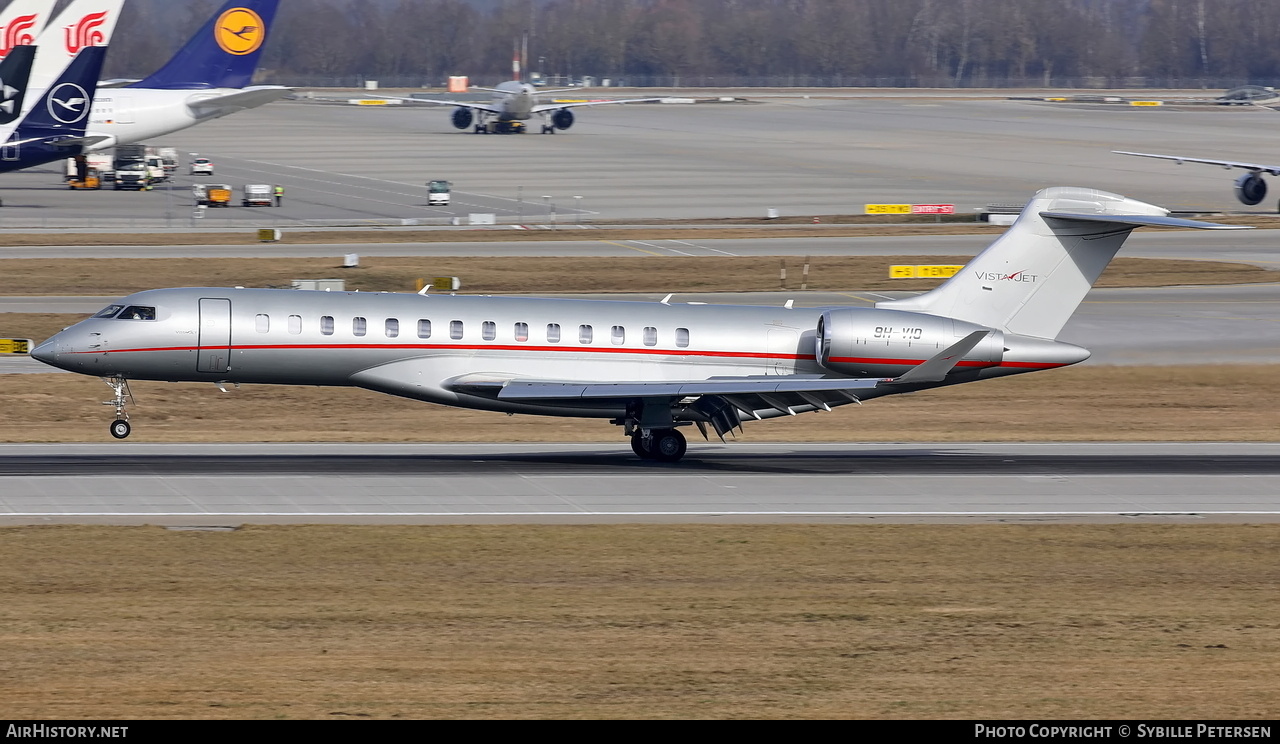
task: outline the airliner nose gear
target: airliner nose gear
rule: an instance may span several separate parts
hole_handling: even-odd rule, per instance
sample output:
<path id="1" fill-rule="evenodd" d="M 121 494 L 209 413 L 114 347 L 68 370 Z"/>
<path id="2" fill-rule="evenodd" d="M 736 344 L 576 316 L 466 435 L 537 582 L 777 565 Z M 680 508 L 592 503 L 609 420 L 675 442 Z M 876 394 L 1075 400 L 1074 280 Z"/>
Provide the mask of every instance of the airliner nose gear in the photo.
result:
<path id="1" fill-rule="evenodd" d="M 124 439 L 128 437 L 131 431 L 126 408 L 126 400 L 131 403 L 135 401 L 129 389 L 127 378 L 119 377 L 104 378 L 104 382 L 114 391 L 114 399 L 107 401 L 103 401 L 103 405 L 114 406 L 116 419 L 110 426 L 110 434 L 117 439 Z"/>

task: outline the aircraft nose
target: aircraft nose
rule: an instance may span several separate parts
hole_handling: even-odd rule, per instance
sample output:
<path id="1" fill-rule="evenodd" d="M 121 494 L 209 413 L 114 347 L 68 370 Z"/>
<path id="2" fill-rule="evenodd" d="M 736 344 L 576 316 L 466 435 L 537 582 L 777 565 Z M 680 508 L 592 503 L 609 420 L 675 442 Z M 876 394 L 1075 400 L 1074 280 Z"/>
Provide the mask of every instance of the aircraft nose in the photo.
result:
<path id="1" fill-rule="evenodd" d="M 54 339 L 52 338 L 37 346 L 30 352 L 30 356 L 44 363 L 56 366 L 57 352 L 56 354 Z"/>

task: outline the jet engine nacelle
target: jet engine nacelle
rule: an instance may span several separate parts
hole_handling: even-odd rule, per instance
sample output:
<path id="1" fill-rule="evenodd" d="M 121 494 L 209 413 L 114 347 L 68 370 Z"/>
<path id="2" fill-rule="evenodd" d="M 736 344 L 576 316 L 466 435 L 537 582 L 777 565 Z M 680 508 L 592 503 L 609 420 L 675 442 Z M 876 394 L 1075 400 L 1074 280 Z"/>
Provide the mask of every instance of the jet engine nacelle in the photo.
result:
<path id="1" fill-rule="evenodd" d="M 888 310 L 871 311 L 855 308 L 828 310 L 820 318 L 815 339 L 815 355 L 820 366 L 833 372 L 860 377 L 894 377 L 935 356 L 968 334 L 985 328 L 980 326 L 937 316 Z M 1004 333 L 993 330 L 957 365 L 963 370 L 1000 365 L 1004 354 Z"/>
<path id="2" fill-rule="evenodd" d="M 557 110 L 551 117 L 552 124 L 558 129 L 563 130 L 567 130 L 573 125 L 575 118 L 571 110 L 566 108 Z"/>
<path id="3" fill-rule="evenodd" d="M 1252 206 L 1260 203 L 1265 197 L 1267 193 L 1267 184 L 1260 174 L 1254 172 L 1238 177 L 1235 182 L 1235 192 L 1239 201 L 1246 205 Z"/>
<path id="4" fill-rule="evenodd" d="M 452 122 L 456 129 L 467 129 L 473 124 L 474 117 L 472 110 L 465 107 L 457 107 L 452 114 Z"/>

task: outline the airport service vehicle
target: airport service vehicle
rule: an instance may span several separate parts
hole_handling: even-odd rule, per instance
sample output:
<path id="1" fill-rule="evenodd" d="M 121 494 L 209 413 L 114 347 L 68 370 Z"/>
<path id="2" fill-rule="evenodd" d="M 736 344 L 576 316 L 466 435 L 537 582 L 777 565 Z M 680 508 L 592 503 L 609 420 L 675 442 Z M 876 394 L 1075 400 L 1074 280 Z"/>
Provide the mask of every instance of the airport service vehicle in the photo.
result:
<path id="1" fill-rule="evenodd" d="M 205 187 L 205 195 L 206 205 L 210 207 L 229 207 L 233 196 L 233 191 L 231 186 L 227 184 L 210 184 Z"/>
<path id="2" fill-rule="evenodd" d="M 449 206 L 451 197 L 450 198 L 451 182 L 444 180 L 434 180 L 427 183 L 428 191 L 428 206 Z"/>
<path id="3" fill-rule="evenodd" d="M 815 411 L 902 393 L 1067 366 L 1089 358 L 1088 349 L 1055 340 L 1062 328 L 1133 229 L 1143 226 L 1235 229 L 1224 225 L 1169 217 L 1166 209 L 1102 191 L 1057 186 L 1036 193 L 1007 232 L 939 287 L 923 294 L 862 307 L 741 306 L 653 302 L 202 287 L 149 290 L 133 294 L 47 340 L 31 352 L 35 358 L 65 370 L 104 378 L 115 392 L 112 435 L 122 439 L 131 432 L 125 411 L 131 379 L 357 387 L 440 404 L 510 413 L 598 418 L 619 426 L 639 458 L 673 462 L 685 456 L 687 442 L 680 429 L 689 425 L 721 437 L 748 422 Z"/>
<path id="4" fill-rule="evenodd" d="M 153 187 L 155 176 L 155 166 L 148 163 L 148 158 L 145 145 L 122 145 L 115 148 L 113 166 L 116 190 L 148 190 Z"/>
<path id="5" fill-rule="evenodd" d="M 193 160 L 189 167 L 189 175 L 214 175 L 214 164 L 208 158 L 198 157 Z"/>
<path id="6" fill-rule="evenodd" d="M 177 149 L 172 147 L 159 147 L 155 149 L 161 159 L 163 168 L 166 174 L 173 174 L 177 169 L 179 161 L 179 155 Z"/>
<path id="7" fill-rule="evenodd" d="M 75 190 L 79 189 L 88 190 L 96 190 L 101 189 L 102 178 L 100 172 L 93 168 L 89 168 L 82 174 L 78 175 L 67 181 L 69 188 Z"/>
<path id="8" fill-rule="evenodd" d="M 246 207 L 261 206 L 270 207 L 274 205 L 274 200 L 272 190 L 272 186 L 267 184 L 248 184 L 243 187 L 242 206 Z"/>
<path id="9" fill-rule="evenodd" d="M 114 179 L 113 160 L 112 153 L 90 153 L 65 160 L 66 180 L 81 180 L 87 172 L 91 170 L 97 172 L 101 180 L 110 181 Z"/>

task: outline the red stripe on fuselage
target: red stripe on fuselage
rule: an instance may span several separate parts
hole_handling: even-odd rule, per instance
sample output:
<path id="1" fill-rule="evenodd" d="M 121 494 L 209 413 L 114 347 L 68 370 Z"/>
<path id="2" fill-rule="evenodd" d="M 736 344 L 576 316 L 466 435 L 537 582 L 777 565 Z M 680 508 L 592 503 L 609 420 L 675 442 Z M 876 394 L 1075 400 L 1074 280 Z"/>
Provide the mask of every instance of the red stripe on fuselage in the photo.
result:
<path id="1" fill-rule="evenodd" d="M 756 359 L 815 360 L 814 355 L 775 353 L 701 350 L 581 346 L 564 345 L 482 344 L 287 344 L 241 345 L 200 347 L 194 346 L 115 349 L 72 352 L 78 354 L 193 351 L 205 349 L 258 350 L 300 350 L 329 349 L 453 351 L 464 350 L 547 352 L 626 354 Z M 979 361 L 960 361 L 957 366 L 970 368 L 999 367 L 1045 369 L 1067 366 L 1061 363 L 1005 361 L 995 364 Z M 833 357 L 830 362 L 845 364 L 916 366 L 928 360 L 908 359 Z"/>

